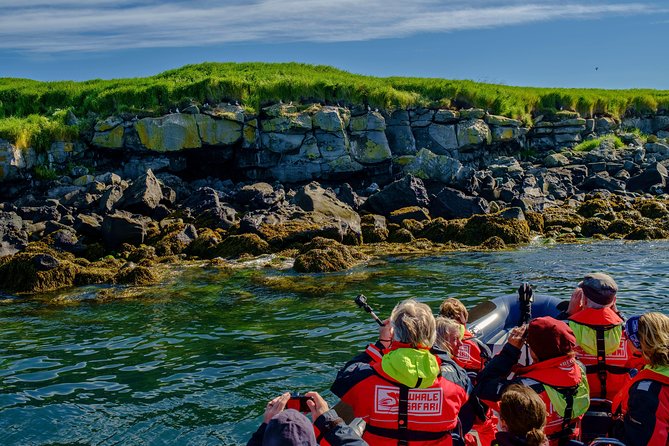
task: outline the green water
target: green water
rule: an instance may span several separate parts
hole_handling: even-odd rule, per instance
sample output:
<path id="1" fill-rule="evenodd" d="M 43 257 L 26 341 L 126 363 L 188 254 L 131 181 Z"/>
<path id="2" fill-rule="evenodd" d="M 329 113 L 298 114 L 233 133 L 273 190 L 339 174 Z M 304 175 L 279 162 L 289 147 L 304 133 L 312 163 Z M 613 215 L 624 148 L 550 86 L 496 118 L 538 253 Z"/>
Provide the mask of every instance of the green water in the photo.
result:
<path id="1" fill-rule="evenodd" d="M 352 298 L 362 292 L 383 318 L 401 298 L 416 297 L 436 308 L 444 297 L 459 297 L 469 306 L 484 299 L 510 294 L 524 280 L 537 285 L 537 292 L 567 298 L 580 276 L 595 270 L 606 270 L 618 280 L 621 308 L 629 313 L 663 309 L 669 300 L 669 242 L 639 243 L 605 242 L 587 245 L 533 246 L 513 252 L 450 254 L 418 259 L 394 258 L 342 274 L 305 276 L 268 269 L 242 270 L 231 273 L 215 269 L 193 268 L 175 272 L 169 283 L 143 291 L 141 298 L 99 303 L 90 299 L 100 288 L 76 289 L 63 294 L 0 303 L 0 443 L 10 445 L 88 444 L 93 445 L 203 445 L 244 443 L 259 424 L 265 402 L 284 391 L 320 391 L 332 405 L 337 399 L 327 391 L 338 367 L 376 337 L 377 328 L 370 318 L 355 307 Z M 300 290 L 270 286 L 266 279 L 286 279 Z M 67 303 L 49 303 L 56 296 Z"/>

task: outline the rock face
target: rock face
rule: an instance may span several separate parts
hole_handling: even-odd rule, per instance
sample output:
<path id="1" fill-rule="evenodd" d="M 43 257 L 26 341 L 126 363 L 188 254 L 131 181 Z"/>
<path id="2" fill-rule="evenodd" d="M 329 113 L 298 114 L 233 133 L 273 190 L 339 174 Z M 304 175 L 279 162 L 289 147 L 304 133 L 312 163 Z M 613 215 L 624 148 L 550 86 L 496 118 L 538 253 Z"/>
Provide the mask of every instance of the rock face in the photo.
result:
<path id="1" fill-rule="evenodd" d="M 184 114 L 170 114 L 160 118 L 144 118 L 135 123 L 134 128 L 143 146 L 150 150 L 160 152 L 171 152 L 189 149 L 198 148 L 202 146 L 196 121 L 194 115 Z"/>
<path id="2" fill-rule="evenodd" d="M 369 197 L 364 206 L 371 211 L 383 215 L 389 215 L 392 211 L 400 208 L 416 206 L 421 207 L 429 207 L 429 197 L 422 180 L 411 175 L 408 175 L 400 180 L 394 182 L 382 190 Z"/>
<path id="3" fill-rule="evenodd" d="M 23 222 L 20 216 L 13 212 L 0 212 L 0 257 L 11 255 L 24 248 L 28 242 L 28 235 L 23 229 Z"/>
<path id="4" fill-rule="evenodd" d="M 357 237 L 361 236 L 360 216 L 348 205 L 340 201 L 332 191 L 323 189 L 318 183 L 312 182 L 298 190 L 292 201 L 296 205 L 306 211 L 322 214 L 340 221 L 345 225 L 346 232 L 352 232 Z"/>
<path id="5" fill-rule="evenodd" d="M 143 243 L 146 236 L 146 229 L 144 221 L 130 213 L 125 211 L 116 211 L 114 214 L 108 215 L 104 218 L 102 226 L 103 235 L 103 239 L 106 245 L 110 248 L 115 248 L 124 243 L 134 244 L 138 245 Z"/>
<path id="6" fill-rule="evenodd" d="M 144 175 L 134 181 L 132 185 L 124 192 L 122 198 L 118 204 L 118 208 L 126 210 L 130 212 L 139 213 L 145 215 L 149 215 L 160 203 L 163 197 L 161 187 L 157 179 L 150 168 Z"/>
<path id="7" fill-rule="evenodd" d="M 489 203 L 484 199 L 480 197 L 468 196 L 464 193 L 455 189 L 445 187 L 438 193 L 432 201 L 431 211 L 434 216 L 442 217 L 451 219 L 456 218 L 467 218 L 477 214 L 485 214 L 490 212 Z"/>

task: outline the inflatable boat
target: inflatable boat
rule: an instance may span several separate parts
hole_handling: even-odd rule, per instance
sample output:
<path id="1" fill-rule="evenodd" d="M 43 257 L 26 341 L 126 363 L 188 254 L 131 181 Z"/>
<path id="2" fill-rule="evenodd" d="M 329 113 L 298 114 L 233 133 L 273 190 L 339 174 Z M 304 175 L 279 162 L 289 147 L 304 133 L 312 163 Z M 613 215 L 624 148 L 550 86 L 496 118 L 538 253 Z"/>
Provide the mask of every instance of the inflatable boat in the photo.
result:
<path id="1" fill-rule="evenodd" d="M 558 318 L 567 308 L 570 302 L 547 296 L 534 296 L 528 285 L 524 284 L 519 289 L 518 294 L 504 296 L 487 301 L 477 305 L 469 313 L 470 322 L 468 324 L 469 331 L 482 342 L 487 344 L 494 356 L 503 348 L 511 329 L 529 321 L 533 318 L 547 316 Z M 589 446 L 616 445 L 624 445 L 620 442 L 606 437 L 611 418 L 610 409 L 611 405 L 610 401 L 595 398 L 591 398 L 591 408 L 584 416 L 581 427 L 584 441 L 590 441 Z M 532 361 L 528 356 L 527 347 L 521 351 L 520 364 L 528 364 Z"/>
<path id="2" fill-rule="evenodd" d="M 476 305 L 469 313 L 468 329 L 473 335 L 490 348 L 493 354 L 499 353 L 505 342 L 511 329 L 528 322 L 533 318 L 547 316 L 556 317 L 568 307 L 568 301 L 563 301 L 555 297 L 538 295 L 534 295 L 529 285 L 521 285 L 518 294 L 503 296 Z"/>

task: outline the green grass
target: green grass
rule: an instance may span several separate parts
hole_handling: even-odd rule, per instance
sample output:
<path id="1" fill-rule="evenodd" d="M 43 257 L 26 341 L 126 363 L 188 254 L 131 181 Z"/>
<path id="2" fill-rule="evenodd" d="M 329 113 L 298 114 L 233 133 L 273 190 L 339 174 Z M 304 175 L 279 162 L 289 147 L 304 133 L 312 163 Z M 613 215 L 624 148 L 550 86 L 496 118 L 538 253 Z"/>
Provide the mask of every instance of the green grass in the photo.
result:
<path id="1" fill-rule="evenodd" d="M 614 135 L 605 136 L 582 142 L 575 146 L 573 150 L 576 152 L 588 152 L 599 147 L 603 141 L 608 140 L 613 141 L 615 149 L 623 148 L 625 145 L 619 137 Z"/>
<path id="2" fill-rule="evenodd" d="M 17 117 L 13 116 L 8 118 L 0 119 L 0 138 L 10 141 L 17 145 L 20 149 L 24 149 L 28 147 L 33 147 L 39 152 L 45 152 L 50 146 L 53 141 L 72 141 L 76 139 L 79 133 L 79 128 L 76 126 L 69 126 L 65 122 L 66 111 L 59 111 L 50 115 L 49 117 L 32 114 L 25 117 Z"/>
<path id="3" fill-rule="evenodd" d="M 339 103 L 343 105 L 364 104 L 381 108 L 403 108 L 411 106 L 451 106 L 460 108 L 479 107 L 494 113 L 530 122 L 532 114 L 550 113 L 560 109 L 577 111 L 583 116 L 606 114 L 619 117 L 627 113 L 642 114 L 669 109 L 669 90 L 643 90 L 566 89 L 519 87 L 479 83 L 471 81 L 430 78 L 391 77 L 383 78 L 353 74 L 331 67 L 289 63 L 202 63 L 167 71 L 151 77 L 107 80 L 40 82 L 26 79 L 0 78 L 0 119 L 27 119 L 25 126 L 34 126 L 37 119 L 31 115 L 50 117 L 56 110 L 70 108 L 79 118 L 94 113 L 101 117 L 116 114 L 160 115 L 175 107 L 182 107 L 189 103 L 217 103 L 221 101 L 238 101 L 256 112 L 263 105 L 280 101 Z M 19 122 L 0 123 L 0 136 L 21 134 Z M 44 121 L 42 127 L 50 127 Z"/>

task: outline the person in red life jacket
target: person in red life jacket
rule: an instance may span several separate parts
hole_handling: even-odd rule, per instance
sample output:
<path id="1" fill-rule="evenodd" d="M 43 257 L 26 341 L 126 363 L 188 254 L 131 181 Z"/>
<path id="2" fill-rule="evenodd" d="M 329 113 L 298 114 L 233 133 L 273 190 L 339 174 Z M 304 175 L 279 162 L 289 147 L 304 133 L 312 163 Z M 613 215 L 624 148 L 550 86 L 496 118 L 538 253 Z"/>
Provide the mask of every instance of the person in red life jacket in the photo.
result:
<path id="1" fill-rule="evenodd" d="M 466 325 L 468 321 L 468 312 L 466 308 L 458 299 L 452 298 L 448 298 L 441 303 L 439 312 L 441 316 L 452 319 L 461 324 L 462 335 L 462 342 L 455 356 L 456 362 L 467 371 L 474 382 L 478 374 L 483 368 L 492 355 L 487 345 L 475 338 L 473 334 L 467 330 Z"/>
<path id="2" fill-rule="evenodd" d="M 465 433 L 463 440 L 466 446 L 475 446 L 490 445 L 494 438 L 496 431 L 497 419 L 489 408 L 475 397 L 470 396 L 469 400 L 461 410 L 459 416 L 462 428 Z M 435 343 L 432 352 L 438 355 L 445 353 L 452 357 L 458 352 L 462 344 L 462 325 L 459 321 L 441 316 L 436 317 L 436 330 L 437 334 Z"/>
<path id="3" fill-rule="evenodd" d="M 367 424 L 363 437 L 370 445 L 452 445 L 451 433 L 458 426 L 458 413 L 467 400 L 470 384 L 468 376 L 448 355 L 436 355 L 430 352 L 436 337 L 436 323 L 429 307 L 412 299 L 400 303 L 393 309 L 390 319 L 393 342 L 379 360 L 366 361 L 364 355 L 359 355 L 360 362 L 350 362 L 339 371 L 330 391 L 341 398 L 341 403 L 352 407 L 354 417 L 361 417 Z"/>
<path id="4" fill-rule="evenodd" d="M 501 430 L 496 435 L 492 446 L 539 446 L 548 444 L 548 440 L 544 432 L 547 418 L 547 413 L 543 400 L 530 388 L 515 384 L 508 386 L 502 395 L 499 406 L 500 412 Z"/>
<path id="5" fill-rule="evenodd" d="M 320 443 L 320 439 L 325 439 L 330 446 L 369 446 L 353 429 L 346 425 L 333 409 L 329 409 L 327 402 L 316 392 L 309 392 L 305 394 L 311 398 L 307 403 L 314 421 L 313 426 L 305 415 L 293 409 L 285 409 L 290 397 L 290 393 L 285 393 L 268 402 L 263 418 L 263 422 L 248 442 L 246 446 L 315 446 Z M 318 438 L 314 432 L 318 431 Z"/>
<path id="6" fill-rule="evenodd" d="M 625 383 L 631 369 L 643 366 L 642 356 L 628 345 L 623 327 L 624 322 L 616 310 L 615 304 L 618 287 L 616 283 L 609 275 L 602 273 L 593 273 L 585 276 L 572 295 L 568 311 L 568 322 L 575 335 L 577 344 L 576 358 L 585 365 L 592 398 L 611 400 Z"/>
<path id="7" fill-rule="evenodd" d="M 614 413 L 622 412 L 624 416 L 624 436 L 623 440 L 627 446 L 664 446 L 669 445 L 669 317 L 660 313 L 648 313 L 641 316 L 638 320 L 638 345 L 649 364 L 632 379 L 626 385 L 614 399 L 613 408 Z"/>
<path id="8" fill-rule="evenodd" d="M 589 407 L 589 391 L 585 369 L 574 357 L 575 337 L 568 325 L 551 317 L 541 317 L 532 320 L 529 325 L 513 328 L 501 352 L 492 359 L 481 373 L 473 394 L 484 400 L 499 401 L 506 387 L 511 384 L 520 384 L 532 388 L 543 400 L 548 414 L 545 432 L 549 438 L 551 446 L 560 445 L 571 439 L 578 439 L 580 434 L 580 420 Z M 517 364 L 526 338 L 533 364 L 523 367 Z M 515 376 L 510 380 L 506 378 L 513 370 Z"/>

